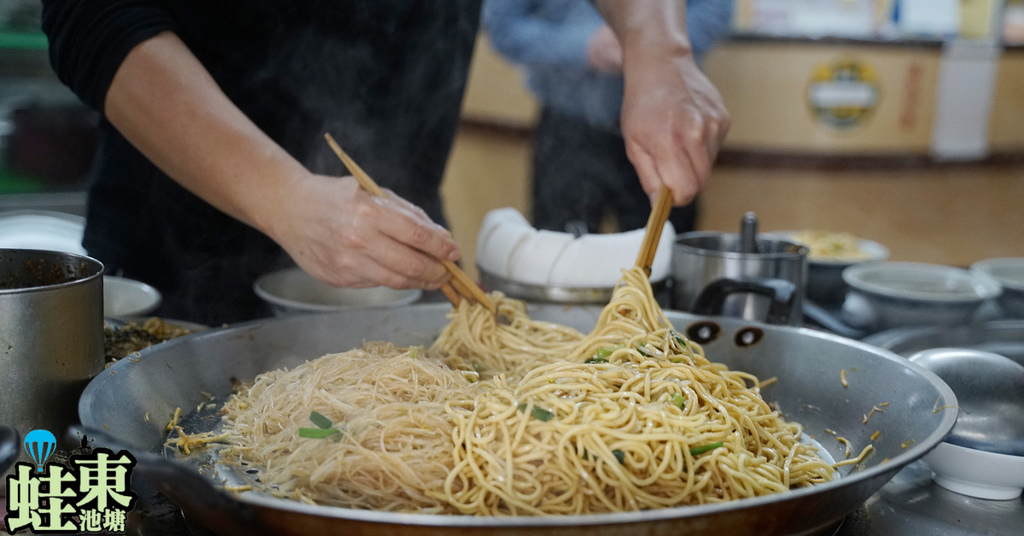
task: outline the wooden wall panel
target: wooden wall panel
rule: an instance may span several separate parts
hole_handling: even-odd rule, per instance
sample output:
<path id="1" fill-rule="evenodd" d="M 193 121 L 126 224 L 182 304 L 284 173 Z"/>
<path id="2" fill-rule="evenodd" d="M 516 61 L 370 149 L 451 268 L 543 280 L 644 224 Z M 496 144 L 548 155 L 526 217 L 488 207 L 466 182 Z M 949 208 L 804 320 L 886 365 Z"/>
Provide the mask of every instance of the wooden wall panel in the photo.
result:
<path id="1" fill-rule="evenodd" d="M 708 57 L 705 66 L 708 76 L 721 92 L 734 120 L 726 144 L 727 149 L 766 152 L 795 152 L 805 154 L 894 154 L 907 153 L 928 154 L 934 105 L 934 88 L 940 55 L 938 47 L 911 47 L 826 45 L 801 43 L 729 42 L 715 49 Z M 878 106 L 860 123 L 852 128 L 837 129 L 816 120 L 807 99 L 807 90 L 815 68 L 845 60 L 854 60 L 869 66 L 876 72 L 879 95 Z"/>
<path id="2" fill-rule="evenodd" d="M 1024 49 L 1015 49 L 1005 52 L 1000 61 L 998 75 L 991 119 L 989 139 L 992 152 L 1024 154 Z"/>
<path id="3" fill-rule="evenodd" d="M 926 262 L 963 266 L 985 258 L 1024 255 L 1024 164 L 1002 166 L 965 164 L 904 169 L 866 170 L 862 169 L 822 170 L 718 166 L 709 187 L 702 193 L 700 229 L 735 231 L 745 211 L 756 211 L 763 231 L 778 230 L 819 229 L 850 232 L 882 243 L 890 249 L 892 260 Z"/>

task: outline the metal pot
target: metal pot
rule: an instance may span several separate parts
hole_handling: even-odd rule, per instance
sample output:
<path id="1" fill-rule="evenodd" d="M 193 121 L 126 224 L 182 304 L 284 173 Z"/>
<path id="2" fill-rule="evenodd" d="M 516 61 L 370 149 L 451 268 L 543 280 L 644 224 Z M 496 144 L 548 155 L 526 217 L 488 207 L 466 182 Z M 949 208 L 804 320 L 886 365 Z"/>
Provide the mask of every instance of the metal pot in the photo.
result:
<path id="1" fill-rule="evenodd" d="M 764 378 L 775 376 L 780 380 L 762 392 L 789 419 L 802 423 L 808 436 L 816 437 L 828 458 L 843 459 L 843 448 L 825 429 L 846 437 L 858 450 L 871 442 L 877 451 L 859 468 L 844 467 L 837 481 L 775 495 L 722 503 L 613 514 L 542 517 L 484 517 L 401 514 L 310 505 L 249 491 L 237 495 L 214 489 L 226 483 L 259 485 L 247 471 L 253 468 L 219 464 L 199 469 L 187 463 L 207 463 L 200 459 L 170 461 L 160 458 L 168 421 L 177 406 L 186 410 L 181 423 L 191 433 L 218 426 L 217 408 L 207 409 L 210 393 L 218 400 L 232 392 L 234 380 L 248 381 L 260 373 L 357 346 L 365 340 L 388 340 L 402 345 L 429 344 L 447 321 L 448 303 L 275 318 L 190 335 L 143 350 L 139 360 L 121 360 L 90 383 L 78 406 L 83 425 L 129 447 L 139 462 L 133 477 L 155 484 L 166 495 L 183 507 L 193 520 L 222 534 L 300 534 L 517 535 L 521 534 L 594 535 L 672 534 L 676 536 L 719 534 L 798 535 L 817 534 L 833 526 L 885 484 L 898 471 L 942 441 L 953 427 L 957 411 L 932 411 L 938 399 L 944 405 L 956 405 L 954 393 L 932 373 L 889 352 L 840 337 L 808 329 L 748 323 L 737 319 L 708 319 L 672 311 L 665 312 L 672 323 L 702 345 L 710 359 Z M 596 323 L 600 308 L 550 305 L 529 307 L 531 318 L 554 321 L 587 331 Z M 865 426 L 864 415 L 883 402 L 891 402 Z M 839 386 L 845 368 L 848 387 Z"/>
<path id="2" fill-rule="evenodd" d="M 0 422 L 14 427 L 23 436 L 33 429 L 47 429 L 59 437 L 76 420 L 75 409 L 76 402 L 89 380 L 104 369 L 104 356 L 102 263 L 88 257 L 53 251 L 18 249 L 0 249 L 0 385 Z"/>
<path id="3" fill-rule="evenodd" d="M 673 247 L 671 275 L 674 280 L 674 307 L 697 314 L 729 316 L 775 324 L 799 325 L 802 321 L 802 311 L 807 274 L 807 248 L 801 244 L 763 235 L 756 238 L 754 247 L 744 246 L 742 234 L 713 232 L 693 232 L 678 236 Z"/>

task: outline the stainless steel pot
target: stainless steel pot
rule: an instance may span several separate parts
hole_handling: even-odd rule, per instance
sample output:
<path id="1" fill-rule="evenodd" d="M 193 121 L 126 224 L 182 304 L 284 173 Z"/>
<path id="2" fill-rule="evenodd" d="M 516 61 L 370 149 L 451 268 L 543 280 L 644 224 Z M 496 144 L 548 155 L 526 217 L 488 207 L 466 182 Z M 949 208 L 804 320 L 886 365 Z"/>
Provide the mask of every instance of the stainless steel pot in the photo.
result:
<path id="1" fill-rule="evenodd" d="M 763 235 L 756 238 L 754 248 L 743 247 L 741 234 L 713 232 L 693 232 L 677 236 L 673 249 L 671 273 L 674 283 L 674 307 L 698 314 L 729 316 L 777 324 L 799 325 L 802 321 L 802 311 L 807 274 L 807 248 L 803 245 L 778 238 Z"/>
<path id="2" fill-rule="evenodd" d="M 798 535 L 820 533 L 836 524 L 886 483 L 902 467 L 922 456 L 947 436 L 956 419 L 956 411 L 932 411 L 936 403 L 956 404 L 952 391 L 932 373 L 889 352 L 843 338 L 807 329 L 749 323 L 738 319 L 709 319 L 672 311 L 666 313 L 675 326 L 699 342 L 713 361 L 779 381 L 763 392 L 788 418 L 804 424 L 806 433 L 819 441 L 827 457 L 843 459 L 843 447 L 824 430 L 829 429 L 848 439 L 858 451 L 871 442 L 877 450 L 860 468 L 844 467 L 834 482 L 776 495 L 724 503 L 637 512 L 564 517 L 479 517 L 400 514 L 309 505 L 248 491 L 236 495 L 214 489 L 225 483 L 254 483 L 251 476 L 237 466 L 217 465 L 214 471 L 160 458 L 168 421 L 177 406 L 185 410 L 184 426 L 193 432 L 217 427 L 216 409 L 189 411 L 210 402 L 205 392 L 221 399 L 232 391 L 233 380 L 251 380 L 256 374 L 361 345 L 364 340 L 387 340 L 402 344 L 429 344 L 447 321 L 448 303 L 389 309 L 346 311 L 324 315 L 299 315 L 248 323 L 179 338 L 143 351 L 139 360 L 121 360 L 91 382 L 80 400 L 79 411 L 83 426 L 113 435 L 112 440 L 129 447 L 139 460 L 134 476 L 155 484 L 197 522 L 223 534 L 318 534 L 322 533 L 424 535 L 610 535 L 671 534 L 675 536 L 719 534 Z M 560 322 L 586 331 L 595 324 L 600 308 L 550 305 L 529 307 L 532 318 Z M 890 403 L 866 425 L 862 418 L 883 401 Z M 845 368 L 848 387 L 841 387 L 840 375 Z"/>
<path id="3" fill-rule="evenodd" d="M 23 436 L 35 428 L 47 429 L 59 437 L 69 425 L 76 421 L 75 408 L 78 399 L 88 381 L 104 369 L 104 357 L 102 263 L 88 257 L 60 252 L 20 249 L 1 249 L 0 254 L 0 384 L 0 422 L 14 427 Z"/>

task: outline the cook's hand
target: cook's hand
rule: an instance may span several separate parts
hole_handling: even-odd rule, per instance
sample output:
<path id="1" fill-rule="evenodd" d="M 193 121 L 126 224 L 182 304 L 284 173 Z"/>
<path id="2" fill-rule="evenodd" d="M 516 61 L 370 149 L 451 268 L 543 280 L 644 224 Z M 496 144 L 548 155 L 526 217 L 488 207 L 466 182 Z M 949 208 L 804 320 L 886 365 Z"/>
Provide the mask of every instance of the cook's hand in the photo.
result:
<path id="1" fill-rule="evenodd" d="M 363 287 L 382 285 L 394 288 L 415 288 L 438 289 L 450 276 L 438 259 L 457 261 L 460 251 L 448 231 L 431 220 L 424 211 L 386 189 L 387 198 L 373 196 L 361 188 L 355 179 L 310 175 L 277 215 L 272 238 L 280 244 L 304 270 L 319 279 L 336 286 Z"/>
<path id="2" fill-rule="evenodd" d="M 709 180 L 711 168 L 730 125 L 730 117 L 720 94 L 701 71 L 690 54 L 675 56 L 631 52 L 627 49 L 624 65 L 625 89 L 621 123 L 628 156 L 636 169 L 645 192 L 653 199 L 661 184 L 665 184 L 673 194 L 674 205 L 683 205 L 691 201 Z"/>
<path id="3" fill-rule="evenodd" d="M 587 54 L 589 63 L 592 68 L 598 71 L 612 73 L 622 73 L 622 49 L 617 37 L 608 25 L 602 25 L 591 37 L 587 46 Z"/>

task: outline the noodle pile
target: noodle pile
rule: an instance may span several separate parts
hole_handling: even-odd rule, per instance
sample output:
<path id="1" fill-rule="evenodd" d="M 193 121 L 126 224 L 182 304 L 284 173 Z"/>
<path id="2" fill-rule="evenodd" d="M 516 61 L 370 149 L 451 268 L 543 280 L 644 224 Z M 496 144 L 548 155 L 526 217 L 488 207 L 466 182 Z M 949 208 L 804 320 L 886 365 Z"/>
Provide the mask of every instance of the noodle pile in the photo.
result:
<path id="1" fill-rule="evenodd" d="M 793 234 L 792 239 L 808 247 L 808 257 L 815 260 L 834 261 L 855 261 L 868 259 L 872 256 L 861 248 L 859 239 L 851 233 L 843 232 L 832 232 L 817 230 L 801 231 Z"/>
<path id="2" fill-rule="evenodd" d="M 377 343 L 310 361 L 291 370 L 269 371 L 231 397 L 224 407 L 230 452 L 266 468 L 261 478 L 286 496 L 320 504 L 403 512 L 485 515 L 553 515 L 624 511 L 719 502 L 774 493 L 830 480 L 834 469 L 800 440 L 801 426 L 786 422 L 761 399 L 757 378 L 707 361 L 701 347 L 675 332 L 655 301 L 644 272 L 629 269 L 588 336 L 562 326 L 529 320 L 522 302 L 495 295 L 498 307 L 512 322 L 505 326 L 482 307 L 461 304 L 429 351 Z M 324 414 L 340 432 L 328 438 L 299 438 L 299 428 L 310 426 L 311 410 Z"/>

